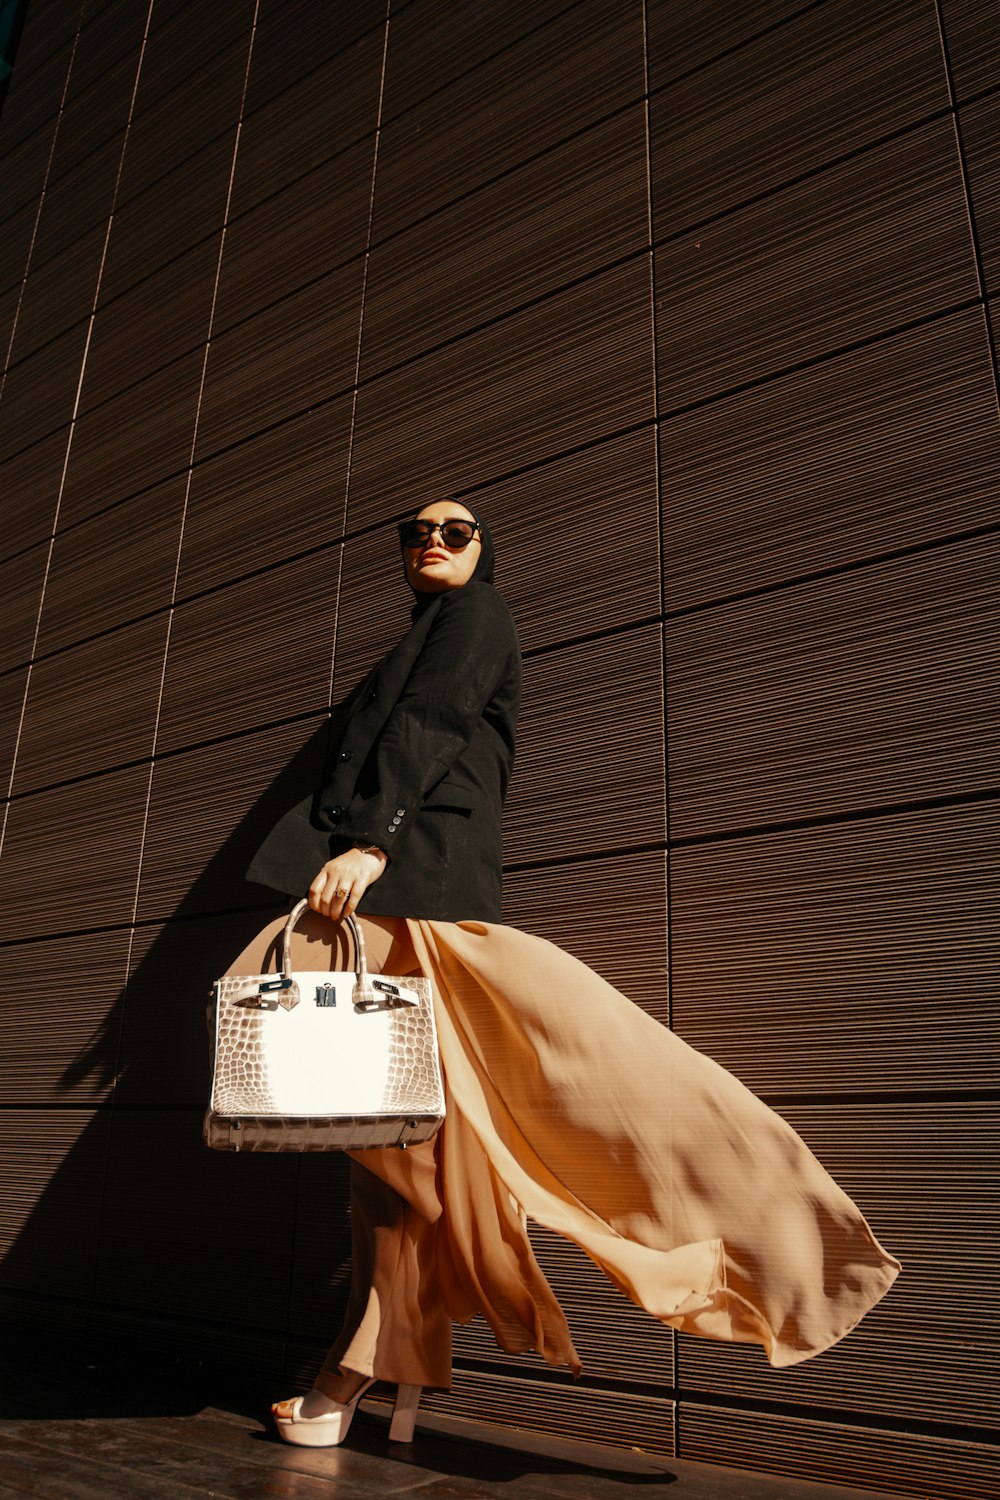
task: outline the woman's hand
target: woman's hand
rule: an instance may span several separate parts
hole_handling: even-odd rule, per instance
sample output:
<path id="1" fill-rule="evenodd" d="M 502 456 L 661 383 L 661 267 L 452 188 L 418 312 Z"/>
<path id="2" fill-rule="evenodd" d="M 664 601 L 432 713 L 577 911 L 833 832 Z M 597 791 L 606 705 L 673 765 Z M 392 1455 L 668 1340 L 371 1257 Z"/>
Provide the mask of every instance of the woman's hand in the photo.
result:
<path id="1" fill-rule="evenodd" d="M 335 921 L 353 915 L 365 890 L 382 875 L 388 858 L 380 849 L 350 849 L 330 860 L 324 865 L 309 887 L 308 899 L 311 909 Z"/>

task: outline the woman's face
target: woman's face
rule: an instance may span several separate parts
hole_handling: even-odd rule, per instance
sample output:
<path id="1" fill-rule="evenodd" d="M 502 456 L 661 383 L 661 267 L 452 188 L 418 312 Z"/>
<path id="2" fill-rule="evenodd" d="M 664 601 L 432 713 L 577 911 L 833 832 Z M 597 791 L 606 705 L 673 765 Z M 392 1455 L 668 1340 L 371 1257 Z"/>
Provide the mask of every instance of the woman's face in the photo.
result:
<path id="1" fill-rule="evenodd" d="M 434 531 L 422 547 L 404 548 L 404 558 L 407 577 L 411 587 L 422 592 L 437 593 L 459 588 L 470 580 L 480 556 L 481 542 L 478 533 L 469 544 L 460 549 L 449 548 L 444 542 L 439 531 Z M 428 504 L 419 510 L 416 518 L 437 522 L 458 518 L 466 519 L 475 522 L 475 518 L 469 510 L 458 502 L 445 500 Z"/>

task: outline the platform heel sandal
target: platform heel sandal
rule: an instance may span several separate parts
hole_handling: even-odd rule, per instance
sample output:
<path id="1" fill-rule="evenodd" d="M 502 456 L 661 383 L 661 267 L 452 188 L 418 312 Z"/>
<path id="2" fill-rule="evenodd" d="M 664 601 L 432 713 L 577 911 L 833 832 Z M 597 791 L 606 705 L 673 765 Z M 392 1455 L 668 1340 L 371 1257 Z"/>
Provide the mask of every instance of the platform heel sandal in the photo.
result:
<path id="1" fill-rule="evenodd" d="M 422 1390 L 422 1386 L 402 1384 L 397 1387 L 397 1392 L 389 1432 L 389 1441 L 408 1443 L 412 1441 Z"/>
<path id="2" fill-rule="evenodd" d="M 303 1416 L 301 1412 L 303 1397 L 299 1396 L 272 1405 L 272 1413 L 279 1436 L 285 1441 L 298 1446 L 319 1447 L 338 1446 L 345 1439 L 360 1399 L 375 1382 L 371 1377 L 365 1381 L 348 1403 L 334 1403 L 330 1411 L 311 1417 Z"/>

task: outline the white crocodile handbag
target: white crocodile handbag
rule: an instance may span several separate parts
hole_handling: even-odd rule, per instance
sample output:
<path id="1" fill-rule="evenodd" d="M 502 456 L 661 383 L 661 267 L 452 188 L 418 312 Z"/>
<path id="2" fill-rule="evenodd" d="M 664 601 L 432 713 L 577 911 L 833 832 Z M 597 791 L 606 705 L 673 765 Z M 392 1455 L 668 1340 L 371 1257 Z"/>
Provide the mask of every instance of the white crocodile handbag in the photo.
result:
<path id="1" fill-rule="evenodd" d="M 216 982 L 213 1084 L 204 1127 L 204 1142 L 213 1149 L 236 1151 L 326 1151 L 409 1145 L 432 1137 L 444 1118 L 445 1106 L 430 979 L 368 974 L 363 932 L 353 918 L 346 919 L 354 940 L 355 970 L 342 972 L 292 971 L 290 935 L 308 904 L 304 899 L 293 908 L 283 933 L 281 973 L 225 977 Z"/>

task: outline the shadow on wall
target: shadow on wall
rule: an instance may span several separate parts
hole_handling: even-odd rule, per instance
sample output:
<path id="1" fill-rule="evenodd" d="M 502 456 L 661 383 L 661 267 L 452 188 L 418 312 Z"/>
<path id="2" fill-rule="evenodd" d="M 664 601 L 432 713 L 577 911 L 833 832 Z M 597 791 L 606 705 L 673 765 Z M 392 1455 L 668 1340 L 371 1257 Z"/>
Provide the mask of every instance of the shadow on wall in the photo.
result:
<path id="1" fill-rule="evenodd" d="M 28 1183 L 48 1181 L 0 1265 L 0 1305 L 12 1326 L 95 1350 L 177 1360 L 307 1385 L 343 1317 L 349 1279 L 347 1158 L 342 1155 L 241 1155 L 211 1152 L 202 1145 L 201 1127 L 210 1081 L 206 1011 L 212 984 L 265 923 L 287 908 L 238 875 L 276 818 L 316 784 L 326 733 L 325 722 L 316 730 L 212 856 L 166 924 L 136 929 L 129 980 L 88 1045 L 62 1074 L 52 1108 L 18 1110 L 24 1131 L 14 1149 Z M 68 984 L 88 983 L 83 973 L 67 976 Z"/>

